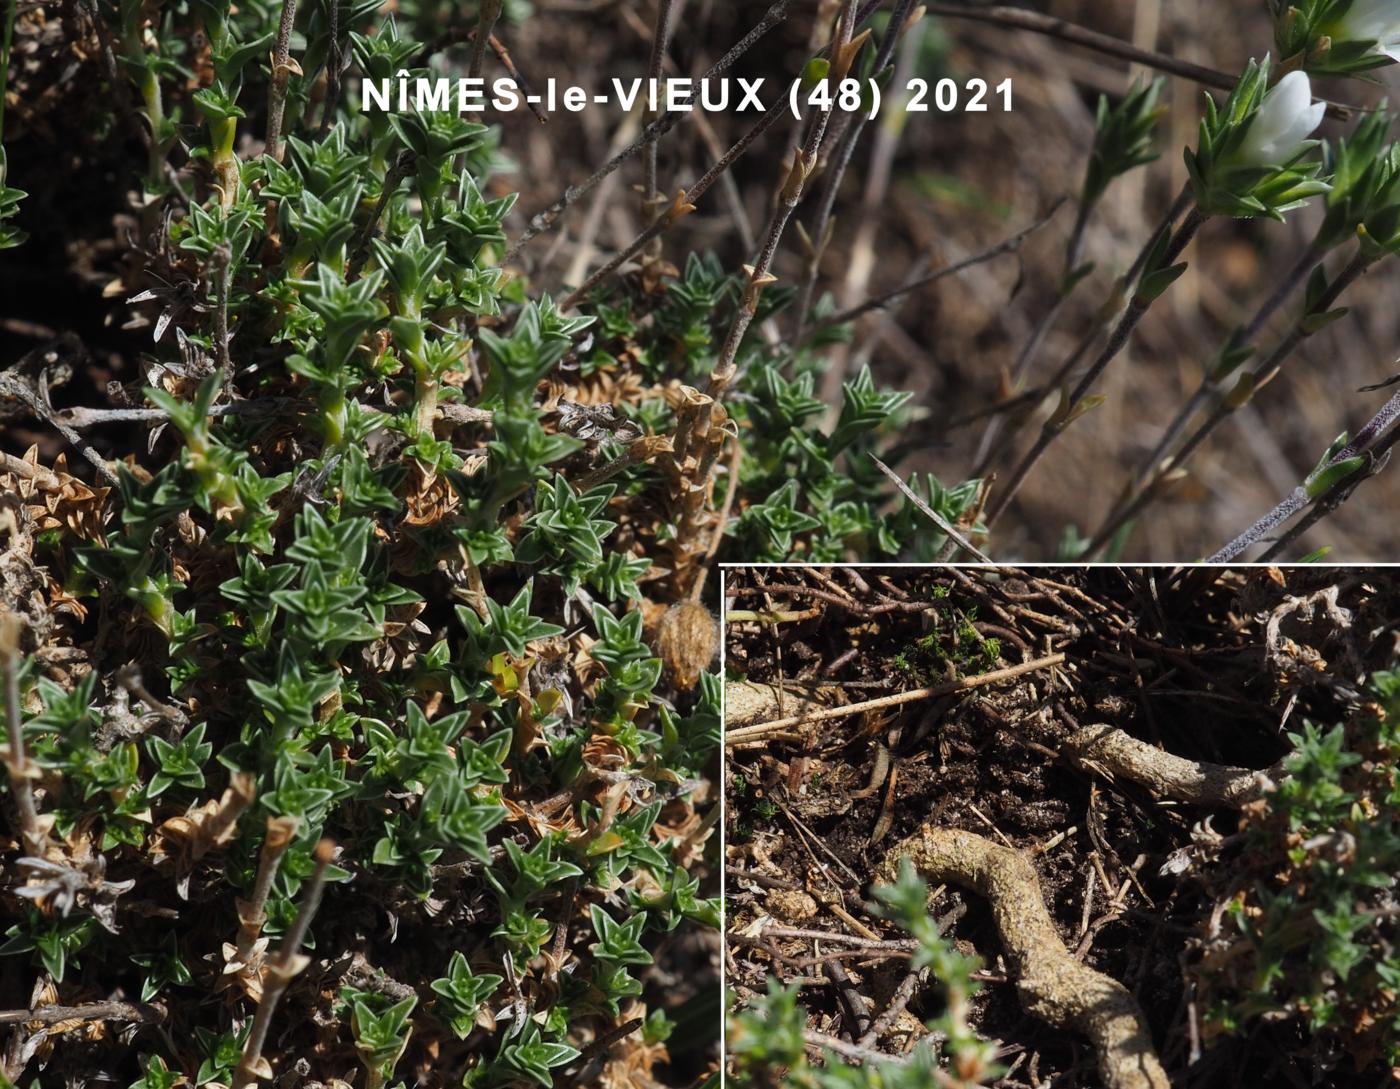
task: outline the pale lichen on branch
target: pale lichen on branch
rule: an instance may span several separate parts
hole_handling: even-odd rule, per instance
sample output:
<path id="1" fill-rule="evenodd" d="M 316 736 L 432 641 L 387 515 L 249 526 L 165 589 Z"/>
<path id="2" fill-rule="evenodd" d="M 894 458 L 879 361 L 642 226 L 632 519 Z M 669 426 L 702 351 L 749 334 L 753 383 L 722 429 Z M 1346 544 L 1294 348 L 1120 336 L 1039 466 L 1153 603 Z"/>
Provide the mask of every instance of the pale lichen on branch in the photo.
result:
<path id="1" fill-rule="evenodd" d="M 1157 796 L 1191 804 L 1239 808 L 1267 795 L 1282 772 L 1281 765 L 1259 770 L 1191 760 L 1168 753 L 1117 728 L 1106 725 L 1089 725 L 1076 730 L 1063 744 L 1062 751 L 1076 765 L 1087 770 L 1107 772 L 1147 787 Z"/>
<path id="2" fill-rule="evenodd" d="M 969 832 L 928 825 L 893 849 L 876 872 L 876 882 L 892 883 L 897 879 L 901 860 L 907 858 L 920 875 L 931 881 L 950 883 L 971 889 L 988 900 L 1019 997 L 1026 1010 L 1055 1027 L 1087 1035 L 1098 1051 L 1098 1072 L 1107 1089 L 1171 1089 L 1158 1057 L 1144 1015 L 1135 998 L 1121 983 L 1077 961 L 1068 951 L 1046 908 L 1035 869 L 1024 854 Z"/>

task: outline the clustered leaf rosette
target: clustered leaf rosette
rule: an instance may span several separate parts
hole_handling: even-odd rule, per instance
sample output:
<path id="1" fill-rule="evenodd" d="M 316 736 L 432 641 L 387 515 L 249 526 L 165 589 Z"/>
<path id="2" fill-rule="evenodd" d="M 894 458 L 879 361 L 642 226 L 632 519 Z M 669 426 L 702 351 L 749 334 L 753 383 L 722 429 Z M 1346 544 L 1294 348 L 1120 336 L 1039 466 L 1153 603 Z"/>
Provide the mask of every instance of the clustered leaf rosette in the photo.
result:
<path id="1" fill-rule="evenodd" d="M 5 222 L 18 214 L 20 202 L 28 195 L 25 191 L 5 185 L 7 174 L 7 161 L 4 149 L 0 147 L 0 250 L 18 247 L 28 239 L 28 233 Z"/>
<path id="2" fill-rule="evenodd" d="M 1291 72 L 1269 87 L 1270 62 L 1268 56 L 1261 62 L 1250 62 L 1222 111 L 1209 95 L 1197 150 L 1186 149 L 1185 160 L 1199 209 L 1205 214 L 1249 218 L 1264 216 L 1281 220 L 1284 214 L 1305 204 L 1311 197 L 1329 191 L 1329 183 L 1322 175 L 1322 163 L 1311 155 L 1321 142 L 1309 138 L 1324 117 L 1325 104 L 1313 101 L 1309 77 L 1301 71 Z"/>
<path id="3" fill-rule="evenodd" d="M 1299 3 L 1273 0 L 1276 44 L 1289 65 L 1314 74 L 1353 75 L 1391 64 L 1400 59 L 1400 0 L 1305 0 Z"/>
<path id="4" fill-rule="evenodd" d="M 1364 254 L 1374 260 L 1390 255 L 1400 254 L 1400 145 L 1391 144 L 1384 154 L 1378 157 L 1375 169 L 1379 179 L 1363 212 L 1357 234 Z"/>
<path id="5" fill-rule="evenodd" d="M 1277 787 L 1241 827 L 1248 845 L 1241 874 L 1232 875 L 1219 956 L 1204 955 L 1198 966 L 1204 1037 L 1247 1032 L 1261 1019 L 1297 1018 L 1317 1037 L 1314 1045 L 1342 1069 L 1366 1067 L 1376 1060 L 1400 1068 L 1400 957 L 1393 926 L 1396 878 L 1400 862 L 1400 673 L 1386 671 L 1373 674 L 1356 705 L 1339 724 L 1303 722 L 1300 731 L 1287 733 L 1292 746 Z"/>
<path id="6" fill-rule="evenodd" d="M 1325 196 L 1325 216 L 1315 237 L 1314 247 L 1324 253 L 1354 237 L 1363 223 L 1380 213 L 1395 200 L 1394 185 L 1400 161 L 1400 147 L 1386 141 L 1395 117 L 1382 105 L 1362 120 L 1348 139 L 1338 141 L 1335 146 L 1324 145 L 1324 174 L 1329 177 L 1331 187 Z"/>
<path id="7" fill-rule="evenodd" d="M 1101 96 L 1097 108 L 1095 133 L 1083 189 L 1083 204 L 1092 204 L 1100 198 L 1114 179 L 1158 158 L 1153 139 L 1155 130 L 1166 109 L 1160 102 L 1164 80 L 1156 79 L 1146 82 L 1135 80 L 1124 97 L 1115 105 L 1110 105 L 1107 96 Z"/>

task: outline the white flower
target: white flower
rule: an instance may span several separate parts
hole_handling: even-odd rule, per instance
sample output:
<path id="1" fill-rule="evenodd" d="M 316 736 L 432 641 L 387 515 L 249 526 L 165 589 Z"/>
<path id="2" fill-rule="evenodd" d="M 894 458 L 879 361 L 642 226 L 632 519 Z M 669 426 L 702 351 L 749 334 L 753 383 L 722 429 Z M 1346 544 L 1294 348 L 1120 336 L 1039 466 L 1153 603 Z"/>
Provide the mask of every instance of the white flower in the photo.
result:
<path id="1" fill-rule="evenodd" d="M 1303 150 L 1301 146 L 1321 122 L 1326 108 L 1324 102 L 1313 103 L 1309 77 L 1303 71 L 1295 71 L 1286 75 L 1267 93 L 1250 123 L 1239 150 L 1240 158 L 1248 163 L 1263 166 L 1279 166 L 1289 163 Z"/>
<path id="2" fill-rule="evenodd" d="M 1400 62 L 1400 0 L 1355 0 L 1351 7 L 1331 28 L 1331 36 L 1334 41 L 1376 41 L 1375 52 Z"/>

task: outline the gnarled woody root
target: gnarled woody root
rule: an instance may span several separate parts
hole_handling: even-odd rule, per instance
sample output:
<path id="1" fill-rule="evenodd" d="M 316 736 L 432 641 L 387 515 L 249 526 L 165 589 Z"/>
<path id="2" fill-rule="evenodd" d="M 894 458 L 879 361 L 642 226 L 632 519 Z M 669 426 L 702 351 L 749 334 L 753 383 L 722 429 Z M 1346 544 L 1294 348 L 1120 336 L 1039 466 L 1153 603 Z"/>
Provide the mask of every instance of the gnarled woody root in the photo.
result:
<path id="1" fill-rule="evenodd" d="M 1045 907 L 1035 870 L 1022 854 L 966 831 L 928 826 L 898 845 L 878 868 L 876 879 L 887 884 L 897 878 L 901 858 L 906 858 L 928 880 L 963 885 L 988 899 L 1023 1008 L 1056 1028 L 1078 1031 L 1090 1039 L 1097 1049 L 1100 1076 L 1107 1089 L 1171 1089 L 1157 1056 L 1140 1008 L 1128 990 L 1117 981 L 1076 961 L 1068 952 Z"/>
<path id="2" fill-rule="evenodd" d="M 1193 804 L 1240 808 L 1263 797 L 1282 773 L 1281 765 L 1257 771 L 1249 769 L 1188 760 L 1165 752 L 1118 729 L 1107 725 L 1091 725 L 1080 728 L 1062 743 L 1062 751 L 1077 765 L 1088 770 L 1102 770 L 1146 786 L 1159 796 Z"/>

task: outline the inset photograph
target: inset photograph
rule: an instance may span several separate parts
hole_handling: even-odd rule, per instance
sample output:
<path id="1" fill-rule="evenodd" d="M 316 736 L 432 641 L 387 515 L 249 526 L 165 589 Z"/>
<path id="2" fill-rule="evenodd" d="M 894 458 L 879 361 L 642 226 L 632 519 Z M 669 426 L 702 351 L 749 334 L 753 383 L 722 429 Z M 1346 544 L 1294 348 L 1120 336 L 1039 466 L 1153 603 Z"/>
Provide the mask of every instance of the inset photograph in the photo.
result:
<path id="1" fill-rule="evenodd" d="M 727 1072 L 732 1086 L 994 1086 L 1000 1089 L 1201 1089 L 1245 1085 L 1383 1088 L 1400 1073 L 1400 903 L 1394 883 L 1400 868 L 1400 673 L 1396 673 L 1400 570 L 1352 568 L 1076 567 L 771 567 L 728 568 L 725 583 Z"/>

